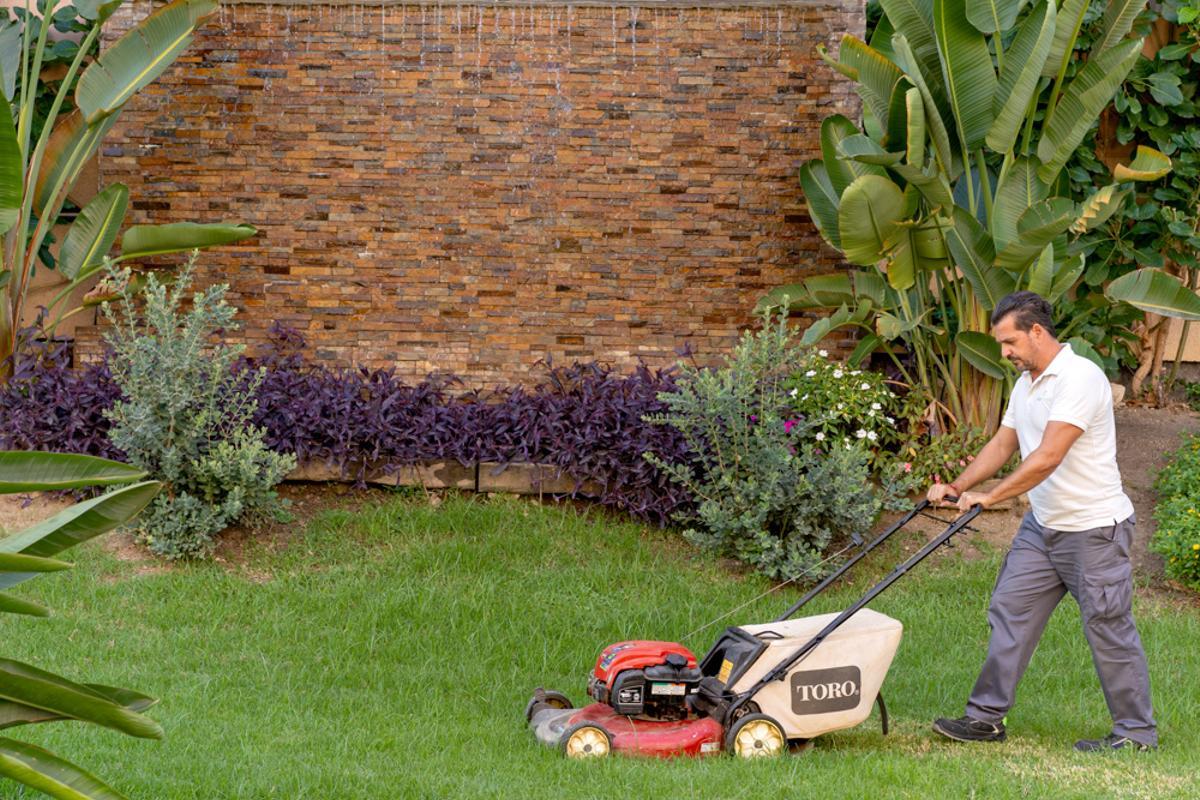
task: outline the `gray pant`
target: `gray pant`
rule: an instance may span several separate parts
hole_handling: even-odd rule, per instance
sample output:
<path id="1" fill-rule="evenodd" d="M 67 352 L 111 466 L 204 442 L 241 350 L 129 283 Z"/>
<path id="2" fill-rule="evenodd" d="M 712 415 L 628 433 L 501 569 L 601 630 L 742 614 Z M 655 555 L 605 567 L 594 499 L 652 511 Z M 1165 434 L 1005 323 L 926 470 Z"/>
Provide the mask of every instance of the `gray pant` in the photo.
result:
<path id="1" fill-rule="evenodd" d="M 1080 606 L 1084 630 L 1113 722 L 1113 733 L 1147 744 L 1157 744 L 1145 654 L 1131 613 L 1132 581 L 1130 554 L 1135 524 L 1134 516 L 1113 526 L 1082 531 L 1065 532 L 1042 527 L 1030 512 L 1026 514 L 1003 563 L 990 602 L 988 621 L 992 631 L 986 659 L 965 711 L 969 716 L 989 722 L 1000 722 L 1013 704 L 1016 689 L 1052 612 L 1068 590 Z"/>

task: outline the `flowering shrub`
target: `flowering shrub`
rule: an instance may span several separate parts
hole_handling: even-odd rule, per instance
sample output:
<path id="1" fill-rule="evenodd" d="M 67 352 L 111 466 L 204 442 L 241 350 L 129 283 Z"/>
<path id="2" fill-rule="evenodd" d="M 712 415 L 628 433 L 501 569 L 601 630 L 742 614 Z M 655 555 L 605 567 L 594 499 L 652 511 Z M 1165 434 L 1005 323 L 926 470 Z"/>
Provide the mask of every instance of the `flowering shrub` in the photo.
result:
<path id="1" fill-rule="evenodd" d="M 682 368 L 676 391 L 658 395 L 668 410 L 649 419 L 680 431 L 694 457 L 689 464 L 650 454 L 646 457 L 698 498 L 695 512 L 677 516 L 690 526 L 684 536 L 702 548 L 737 558 L 772 578 L 817 578 L 830 569 L 823 564 L 824 553 L 836 533 L 866 532 L 877 517 L 887 493 L 876 490 L 869 479 L 869 453 L 862 436 L 838 447 L 816 440 L 822 421 L 798 415 L 792 391 L 796 387 L 793 376 L 811 362 L 812 355 L 796 343 L 784 317 L 764 320 L 762 331 L 746 333 L 720 369 Z"/>
<path id="2" fill-rule="evenodd" d="M 1166 570 L 1168 576 L 1200 592 L 1200 492 L 1200 436 L 1190 436 L 1175 454 L 1169 464 L 1160 472 L 1156 482 L 1159 500 L 1154 512 L 1157 528 L 1150 545 L 1151 549 L 1164 557 Z"/>

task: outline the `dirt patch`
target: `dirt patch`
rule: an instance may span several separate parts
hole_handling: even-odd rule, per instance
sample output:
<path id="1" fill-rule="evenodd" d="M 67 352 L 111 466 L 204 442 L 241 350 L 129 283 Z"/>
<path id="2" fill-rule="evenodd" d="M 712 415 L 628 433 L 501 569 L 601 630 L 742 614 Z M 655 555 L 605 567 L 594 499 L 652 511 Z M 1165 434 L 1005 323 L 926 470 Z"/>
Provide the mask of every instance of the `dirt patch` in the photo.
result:
<path id="1" fill-rule="evenodd" d="M 0 495 L 0 531 L 6 534 L 15 533 L 42 521 L 70 506 L 73 502 L 70 498 L 57 495 L 36 493 L 28 495 Z"/>

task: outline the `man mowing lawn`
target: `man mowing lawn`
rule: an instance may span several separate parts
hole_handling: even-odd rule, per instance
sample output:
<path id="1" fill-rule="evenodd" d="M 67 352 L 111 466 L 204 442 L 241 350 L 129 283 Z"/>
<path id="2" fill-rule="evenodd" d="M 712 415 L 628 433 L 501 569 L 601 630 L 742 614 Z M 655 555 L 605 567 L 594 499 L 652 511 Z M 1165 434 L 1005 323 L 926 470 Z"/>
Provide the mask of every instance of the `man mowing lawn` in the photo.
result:
<path id="1" fill-rule="evenodd" d="M 1122 489 L 1118 465 L 1110 383 L 1098 367 L 1056 340 L 1049 303 L 1033 292 L 1016 292 L 1000 300 L 991 316 L 992 336 L 1000 343 L 1003 356 L 1024 372 L 1014 386 L 1000 429 L 952 483 L 933 485 L 927 495 L 931 503 L 942 503 L 946 495 L 957 495 L 960 511 L 977 504 L 987 507 L 1027 491 L 1032 509 L 1024 518 L 1000 570 L 987 615 L 991 633 L 987 655 L 962 718 L 935 720 L 933 730 L 958 741 L 1004 741 L 1004 717 L 1013 704 L 1017 686 L 1054 608 L 1068 590 L 1079 605 L 1085 633 L 1113 723 L 1111 732 L 1102 739 L 1076 741 L 1075 749 L 1088 752 L 1134 748 L 1143 751 L 1157 746 L 1146 659 L 1131 612 L 1132 578 L 1130 555 L 1135 524 L 1132 504 Z M 985 494 L 968 490 L 996 473 L 1019 447 L 1021 466 Z"/>

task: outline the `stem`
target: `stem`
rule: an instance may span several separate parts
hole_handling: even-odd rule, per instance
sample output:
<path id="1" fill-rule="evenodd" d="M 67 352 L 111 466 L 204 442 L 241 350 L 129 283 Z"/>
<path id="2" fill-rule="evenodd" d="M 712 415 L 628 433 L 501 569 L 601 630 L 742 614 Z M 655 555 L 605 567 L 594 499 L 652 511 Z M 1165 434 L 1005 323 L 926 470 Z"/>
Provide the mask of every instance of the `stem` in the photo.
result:
<path id="1" fill-rule="evenodd" d="M 991 192 L 990 177 L 988 173 L 982 149 L 975 151 L 977 166 L 980 174 L 981 186 L 981 192 L 985 210 L 985 215 L 989 232 L 992 219 L 992 208 L 993 202 Z"/>
<path id="2" fill-rule="evenodd" d="M 1184 319 L 1179 340 L 1171 369 L 1164 389 L 1168 392 L 1172 390 L 1175 384 L 1179 365 L 1182 360 L 1192 320 Z M 1185 282 L 1194 293 L 1197 287 L 1197 272 L 1183 266 L 1186 273 L 1186 278 Z"/>

